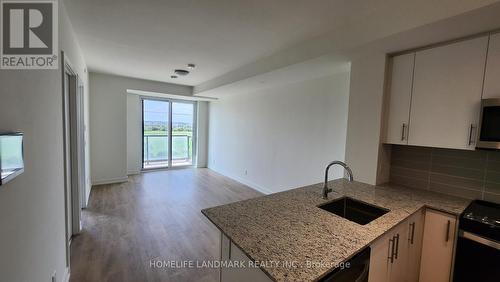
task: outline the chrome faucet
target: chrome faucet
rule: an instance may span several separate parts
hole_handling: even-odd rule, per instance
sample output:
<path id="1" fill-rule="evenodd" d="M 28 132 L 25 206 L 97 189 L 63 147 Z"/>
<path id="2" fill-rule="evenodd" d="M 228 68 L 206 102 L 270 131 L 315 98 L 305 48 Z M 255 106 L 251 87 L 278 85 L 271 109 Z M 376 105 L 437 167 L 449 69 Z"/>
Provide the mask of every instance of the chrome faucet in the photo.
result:
<path id="1" fill-rule="evenodd" d="M 322 193 L 322 197 L 323 199 L 327 199 L 328 197 L 328 193 L 333 191 L 331 190 L 333 189 L 329 189 L 327 184 L 328 182 L 328 176 L 329 170 L 332 165 L 338 165 L 342 166 L 346 170 L 348 174 L 348 178 L 351 183 L 353 180 L 353 175 L 352 171 L 344 162 L 338 161 L 333 161 L 327 165 L 325 173 L 325 179 L 323 188 Z"/>

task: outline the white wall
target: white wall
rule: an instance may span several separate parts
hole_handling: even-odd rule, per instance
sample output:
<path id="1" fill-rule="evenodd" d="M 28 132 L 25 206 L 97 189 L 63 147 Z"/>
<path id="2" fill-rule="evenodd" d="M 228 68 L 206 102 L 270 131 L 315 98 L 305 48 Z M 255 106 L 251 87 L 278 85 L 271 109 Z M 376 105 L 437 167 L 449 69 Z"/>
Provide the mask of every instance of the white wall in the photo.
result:
<path id="1" fill-rule="evenodd" d="M 133 134 L 128 135 L 128 130 L 130 133 L 133 128 L 127 129 L 127 103 L 133 103 L 127 100 L 130 95 L 125 92 L 129 89 L 190 96 L 192 92 L 192 87 L 111 75 L 95 73 L 90 73 L 90 132 L 91 166 L 92 184 L 99 184 L 126 181 L 128 172 L 134 172 L 133 164 L 138 161 L 127 157 L 128 153 L 132 149 L 136 148 L 140 151 L 141 147 L 127 146 L 128 142 L 137 143 L 137 136 Z M 132 121 L 132 116 L 128 121 Z"/>
<path id="2" fill-rule="evenodd" d="M 202 168 L 207 167 L 208 163 L 208 138 L 209 116 L 209 107 L 208 102 L 204 101 L 198 101 L 197 106 L 197 150 L 196 163 L 196 167 Z"/>
<path id="3" fill-rule="evenodd" d="M 342 73 L 336 75 L 299 82 L 241 95 L 223 97 L 218 102 L 210 102 L 209 121 L 209 168 L 248 185 L 265 193 L 272 193 L 322 181 L 326 164 L 333 160 L 344 160 L 349 88 L 349 73 Z M 342 170 L 336 167 L 331 173 L 332 179 L 342 176 Z"/>
<path id="4" fill-rule="evenodd" d="M 141 158 L 142 150 L 142 133 L 141 135 L 142 126 L 141 122 L 142 120 L 141 113 L 142 115 L 141 105 L 141 101 L 139 95 L 131 94 L 127 94 L 127 162 L 127 175 L 139 174 L 142 166 L 142 156 Z"/>
<path id="5" fill-rule="evenodd" d="M 386 62 L 386 54 L 376 54 L 366 54 L 355 59 L 351 63 L 351 70 L 348 125 L 345 157 L 346 161 L 353 171 L 356 180 L 371 184 L 377 184 L 377 167 L 380 155 L 380 140 L 382 117 L 384 86 L 384 81 Z"/>
<path id="6" fill-rule="evenodd" d="M 84 60 L 83 55 L 75 36 L 73 30 L 71 23 L 66 13 L 62 13 L 61 16 L 60 21 L 62 28 L 60 29 L 61 37 L 64 39 L 60 42 L 61 46 L 61 50 L 65 51 L 65 56 L 72 68 L 77 74 L 82 81 L 84 86 L 84 124 L 85 130 L 84 134 L 85 144 L 85 172 L 86 176 L 85 183 L 85 188 L 86 202 L 88 202 L 91 190 L 90 159 L 89 112 L 89 87 L 87 67 Z"/>
<path id="7" fill-rule="evenodd" d="M 56 270 L 58 282 L 64 280 L 66 269 L 65 229 L 64 177 L 63 156 L 62 93 L 62 69 L 56 70 L 32 70 L 28 71 L 14 70 L 0 70 L 0 131 L 22 131 L 25 135 L 25 172 L 15 179 L 0 188 L 0 281 L 50 281 L 52 273 Z M 86 83 L 85 65 L 61 1 L 60 3 L 59 22 L 59 48 L 64 51 L 79 75 Z"/>

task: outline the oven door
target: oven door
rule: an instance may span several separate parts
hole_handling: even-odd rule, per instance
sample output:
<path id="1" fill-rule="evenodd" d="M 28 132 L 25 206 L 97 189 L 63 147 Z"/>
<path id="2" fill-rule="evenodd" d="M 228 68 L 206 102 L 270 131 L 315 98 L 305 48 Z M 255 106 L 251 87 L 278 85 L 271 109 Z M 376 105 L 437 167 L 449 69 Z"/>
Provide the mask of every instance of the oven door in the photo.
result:
<path id="1" fill-rule="evenodd" d="M 477 146 L 479 148 L 500 149 L 500 98 L 498 99 L 486 99 L 482 100 L 482 107 L 480 123 Z"/>
<path id="2" fill-rule="evenodd" d="M 486 239 L 470 233 L 466 232 L 460 230 L 457 244 L 453 280 L 455 282 L 469 282 L 473 281 L 480 282 L 495 282 L 499 281 L 500 273 L 500 243 Z"/>

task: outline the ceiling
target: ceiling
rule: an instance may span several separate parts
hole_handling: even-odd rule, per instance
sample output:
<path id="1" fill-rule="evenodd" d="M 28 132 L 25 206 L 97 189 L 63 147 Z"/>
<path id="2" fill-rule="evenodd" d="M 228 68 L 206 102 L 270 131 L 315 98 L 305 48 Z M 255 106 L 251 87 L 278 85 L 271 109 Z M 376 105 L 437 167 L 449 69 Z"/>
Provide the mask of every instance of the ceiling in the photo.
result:
<path id="1" fill-rule="evenodd" d="M 88 68 L 92 71 L 194 86 L 196 92 L 201 93 L 292 65 L 327 56 L 329 61 L 315 60 L 326 70 L 325 61 L 340 65 L 341 70 L 350 60 L 345 51 L 421 26 L 478 9 L 499 1 L 493 0 L 387 0 L 215 0 L 120 0 L 65 0 L 65 5 L 83 52 Z M 175 79 L 169 78 L 175 68 L 185 68 L 187 63 L 194 63 L 198 66 L 188 76 Z M 303 69 L 314 67 L 310 64 L 302 64 Z M 294 72 L 300 77 L 306 72 Z"/>
<path id="2" fill-rule="evenodd" d="M 173 0 L 88 0 L 84 1 L 72 0 L 64 0 L 67 10 L 90 70 L 147 79 L 193 85 L 209 80 L 263 57 L 274 53 L 286 47 L 319 35 L 349 20 L 353 14 L 361 15 L 363 1 L 343 0 L 316 0 L 312 1 L 296 0 Z M 198 66 L 188 77 L 172 80 L 170 76 L 175 68 L 185 68 L 187 63 L 194 63 Z"/>

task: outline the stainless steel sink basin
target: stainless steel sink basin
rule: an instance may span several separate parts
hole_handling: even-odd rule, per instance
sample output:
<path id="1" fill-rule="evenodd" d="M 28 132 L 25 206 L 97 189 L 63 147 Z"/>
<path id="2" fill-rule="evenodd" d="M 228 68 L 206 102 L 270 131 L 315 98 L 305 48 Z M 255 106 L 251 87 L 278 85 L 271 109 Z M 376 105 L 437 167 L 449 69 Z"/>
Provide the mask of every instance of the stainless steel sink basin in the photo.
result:
<path id="1" fill-rule="evenodd" d="M 351 198 L 347 197 L 343 197 L 327 203 L 323 204 L 318 207 L 326 211 L 330 212 L 354 222 L 355 222 L 361 225 L 365 225 L 390 211 L 390 210 L 373 205 Z"/>

